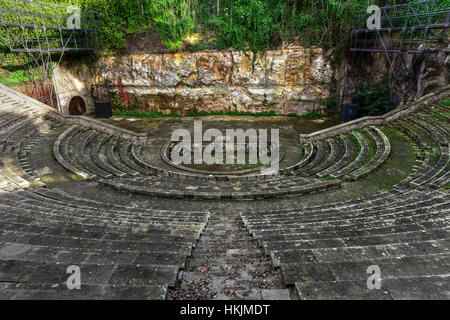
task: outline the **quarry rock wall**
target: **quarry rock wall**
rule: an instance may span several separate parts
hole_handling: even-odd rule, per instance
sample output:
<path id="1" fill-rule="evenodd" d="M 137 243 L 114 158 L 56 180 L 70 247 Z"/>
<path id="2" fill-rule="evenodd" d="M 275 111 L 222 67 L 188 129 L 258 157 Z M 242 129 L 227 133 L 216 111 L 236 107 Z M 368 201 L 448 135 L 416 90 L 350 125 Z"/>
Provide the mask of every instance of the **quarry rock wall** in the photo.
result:
<path id="1" fill-rule="evenodd" d="M 333 68 L 329 54 L 320 48 L 308 48 L 293 46 L 275 50 L 269 50 L 264 55 L 231 51 L 212 51 L 111 55 L 103 59 L 104 73 L 116 98 L 122 99 L 118 84 L 119 80 L 129 100 L 128 108 L 122 105 L 121 109 L 185 114 L 194 110 L 201 112 L 234 111 L 256 112 L 271 111 L 286 115 L 291 113 L 302 114 L 313 112 L 338 112 L 340 99 L 345 82 L 347 59 L 343 60 L 340 66 Z M 85 100 L 88 113 L 92 111 L 93 105 L 91 96 L 92 70 L 82 59 L 77 64 L 68 59 L 55 70 L 55 81 L 57 82 L 62 112 L 68 113 L 68 105 L 71 98 L 77 94 Z M 450 73 L 450 57 L 448 51 L 437 56 L 419 56 L 411 58 L 408 65 L 417 81 L 413 87 L 415 100 L 449 83 Z M 382 54 L 374 54 L 362 59 L 355 83 L 380 81 L 386 73 L 390 73 L 389 64 Z M 333 111 L 327 108 L 327 101 L 330 97 L 338 102 Z M 405 85 L 410 82 L 410 77 L 405 76 Z"/>
<path id="2" fill-rule="evenodd" d="M 116 92 L 120 97 L 117 86 L 119 79 L 129 99 L 129 108 L 134 110 L 170 113 L 187 113 L 194 110 L 210 112 L 231 110 L 257 112 L 273 110 L 280 114 L 318 112 L 325 111 L 325 99 L 329 98 L 333 72 L 332 68 L 322 49 L 317 48 L 290 47 L 282 50 L 270 50 L 263 55 L 258 54 L 254 60 L 254 55 L 236 51 L 209 51 L 154 54 L 137 54 L 110 56 L 105 58 L 105 72 L 107 80 L 114 85 Z M 76 79 L 85 79 L 82 68 L 76 71 L 62 64 L 58 71 L 60 79 L 72 79 L 69 83 L 76 83 Z M 76 85 L 65 85 L 68 89 Z M 85 88 L 81 91 L 86 92 Z"/>

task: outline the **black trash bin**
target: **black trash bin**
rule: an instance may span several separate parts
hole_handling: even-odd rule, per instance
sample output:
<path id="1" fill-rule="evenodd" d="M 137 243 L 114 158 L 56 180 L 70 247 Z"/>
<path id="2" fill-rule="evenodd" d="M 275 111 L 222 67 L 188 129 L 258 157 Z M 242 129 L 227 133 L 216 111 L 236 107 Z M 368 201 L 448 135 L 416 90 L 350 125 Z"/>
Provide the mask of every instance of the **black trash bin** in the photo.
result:
<path id="1" fill-rule="evenodd" d="M 342 105 L 340 118 L 341 122 L 348 122 L 354 120 L 358 118 L 358 109 L 359 109 L 357 104 L 345 104 L 347 105 Z"/>
<path id="2" fill-rule="evenodd" d="M 96 118 L 111 118 L 112 116 L 112 103 L 110 102 L 95 102 L 94 104 L 95 108 L 95 112 Z"/>

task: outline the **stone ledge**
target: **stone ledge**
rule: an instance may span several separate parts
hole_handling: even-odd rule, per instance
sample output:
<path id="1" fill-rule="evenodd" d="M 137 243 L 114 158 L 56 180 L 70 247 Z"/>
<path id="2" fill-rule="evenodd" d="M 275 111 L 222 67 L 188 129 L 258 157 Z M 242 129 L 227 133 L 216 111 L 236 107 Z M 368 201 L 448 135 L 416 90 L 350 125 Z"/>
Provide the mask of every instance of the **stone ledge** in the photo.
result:
<path id="1" fill-rule="evenodd" d="M 342 186 L 342 182 L 338 180 L 323 182 L 317 182 L 306 185 L 298 186 L 294 188 L 278 189 L 274 188 L 270 190 L 266 189 L 250 188 L 246 191 L 187 191 L 181 188 L 177 189 L 169 188 L 160 188 L 146 185 L 140 186 L 128 184 L 127 182 L 115 181 L 100 179 L 99 182 L 102 185 L 121 192 L 150 196 L 160 198 L 179 199 L 202 200 L 235 200 L 240 201 L 270 199 L 314 193 L 339 188 Z"/>
<path id="2" fill-rule="evenodd" d="M 0 90 L 16 96 L 20 99 L 24 100 L 29 103 L 45 112 L 45 115 L 64 123 L 71 123 L 91 128 L 104 133 L 126 139 L 145 143 L 147 140 L 147 134 L 140 134 L 124 129 L 115 126 L 101 121 L 84 116 L 77 116 L 67 115 L 60 112 L 47 105 L 44 104 L 13 89 L 7 87 L 0 83 Z"/>

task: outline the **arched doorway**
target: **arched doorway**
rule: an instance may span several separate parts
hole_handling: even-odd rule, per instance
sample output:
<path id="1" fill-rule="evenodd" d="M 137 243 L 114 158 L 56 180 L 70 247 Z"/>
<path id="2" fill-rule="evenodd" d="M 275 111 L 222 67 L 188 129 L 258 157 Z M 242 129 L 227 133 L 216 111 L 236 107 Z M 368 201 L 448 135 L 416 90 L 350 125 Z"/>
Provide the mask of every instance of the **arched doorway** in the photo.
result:
<path id="1" fill-rule="evenodd" d="M 85 102 L 83 98 L 79 96 L 76 96 L 72 98 L 69 104 L 69 114 L 72 115 L 83 115 L 86 111 L 86 106 Z"/>

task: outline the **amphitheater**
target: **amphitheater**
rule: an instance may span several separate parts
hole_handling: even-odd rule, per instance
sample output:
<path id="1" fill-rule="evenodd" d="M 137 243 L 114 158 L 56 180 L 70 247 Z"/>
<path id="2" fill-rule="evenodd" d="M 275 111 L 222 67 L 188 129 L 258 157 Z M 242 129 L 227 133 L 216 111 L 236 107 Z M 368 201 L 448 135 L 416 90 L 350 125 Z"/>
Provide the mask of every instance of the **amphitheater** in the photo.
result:
<path id="1" fill-rule="evenodd" d="M 450 299 L 449 187 L 450 143 L 450 110 L 438 102 L 450 96 L 450 85 L 381 117 L 364 118 L 308 134 L 294 135 L 287 129 L 280 141 L 286 155 L 281 161 L 279 175 L 260 175 L 256 172 L 240 174 L 206 174 L 170 165 L 161 154 L 169 141 L 171 129 L 191 126 L 191 122 L 164 122 L 150 134 L 137 133 L 84 116 L 67 116 L 0 84 L 0 299 L 7 299 L 383 299 Z M 80 266 L 82 285 L 80 290 L 67 290 L 67 266 Z M 376 265 L 381 271 L 381 289 L 368 289 L 368 267 Z M 226 126 L 226 122 L 210 124 Z"/>

